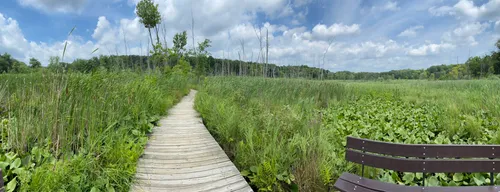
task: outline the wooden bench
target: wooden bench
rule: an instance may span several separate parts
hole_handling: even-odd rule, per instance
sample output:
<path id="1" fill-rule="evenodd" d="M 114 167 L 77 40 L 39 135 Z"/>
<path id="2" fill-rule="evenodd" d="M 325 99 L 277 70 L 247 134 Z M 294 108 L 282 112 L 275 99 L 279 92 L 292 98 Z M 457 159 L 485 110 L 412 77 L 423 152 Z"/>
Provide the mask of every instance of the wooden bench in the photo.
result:
<path id="1" fill-rule="evenodd" d="M 344 173 L 339 177 L 334 186 L 337 189 L 344 192 L 375 192 L 385 191 L 408 192 L 500 192 L 500 186 L 494 186 L 494 173 L 500 172 L 500 145 L 442 145 L 420 144 L 398 144 L 348 137 L 346 148 L 346 160 L 357 163 L 362 165 L 360 176 L 349 173 Z M 490 173 L 490 186 L 459 186 L 455 187 L 447 186 L 425 186 L 426 173 Z M 372 167 L 380 168 L 403 172 L 423 173 L 423 186 L 408 186 L 400 185 L 364 178 L 364 165 Z"/>
<path id="2" fill-rule="evenodd" d="M 5 190 L 3 178 L 2 169 L 0 169 L 0 192 L 4 192 Z"/>

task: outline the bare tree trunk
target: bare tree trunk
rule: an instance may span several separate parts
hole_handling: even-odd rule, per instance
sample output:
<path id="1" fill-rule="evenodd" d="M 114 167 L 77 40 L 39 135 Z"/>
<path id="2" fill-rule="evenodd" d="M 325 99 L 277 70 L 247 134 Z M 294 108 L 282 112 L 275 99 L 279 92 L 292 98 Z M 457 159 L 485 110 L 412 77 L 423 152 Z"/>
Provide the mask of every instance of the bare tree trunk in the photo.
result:
<path id="1" fill-rule="evenodd" d="M 269 48 L 268 34 L 268 30 L 266 27 L 266 63 L 265 67 L 266 71 L 266 75 L 264 76 L 267 76 L 268 58 Z"/>
<path id="2" fill-rule="evenodd" d="M 149 45 L 147 49 L 147 54 L 148 60 L 147 61 L 148 69 L 151 70 L 150 60 L 152 59 L 149 59 L 150 54 L 149 47 Z M 151 34 L 150 37 L 150 38 L 152 42 Z"/>
<path id="3" fill-rule="evenodd" d="M 194 38 L 195 37 L 194 34 L 194 25 L 195 23 L 193 13 L 192 7 L 191 5 L 191 9 L 192 23 L 192 43 L 193 49 L 196 55 L 196 50 Z"/>
<path id="4" fill-rule="evenodd" d="M 148 30 L 149 34 L 152 47 L 154 48 L 153 40 L 152 37 L 151 32 L 151 28 L 148 28 Z"/>
<path id="5" fill-rule="evenodd" d="M 331 46 L 331 45 L 333 41 L 333 40 L 332 38 L 329 42 L 329 46 L 328 47 L 325 51 L 323 55 L 323 65 L 322 63 L 323 67 L 321 68 L 320 66 L 321 74 L 320 80 L 323 80 L 323 71 L 325 70 L 323 70 L 325 62 L 325 58 L 326 54 Z"/>
<path id="6" fill-rule="evenodd" d="M 225 62 L 225 52 L 223 49 L 223 53 L 222 68 L 222 76 L 224 76 L 225 64 L 224 66 Z"/>
<path id="7" fill-rule="evenodd" d="M 238 50 L 239 62 L 239 76 L 242 76 L 242 64 L 240 52 Z"/>
<path id="8" fill-rule="evenodd" d="M 245 52 L 245 42 L 244 40 L 240 40 L 241 47 L 243 54 L 243 58 L 240 58 L 240 71 L 241 69 L 241 59 L 245 60 L 246 55 Z M 245 71 L 244 73 L 245 69 L 244 71 L 243 69 L 242 74 L 245 75 Z"/>
<path id="9" fill-rule="evenodd" d="M 128 43 L 127 45 L 125 30 L 124 32 L 123 28 L 121 28 L 122 30 L 124 43 L 125 45 L 125 52 L 127 56 L 128 54 Z"/>
<path id="10" fill-rule="evenodd" d="M 157 43 L 160 43 L 159 33 L 158 26 L 155 26 L 156 35 L 157 39 Z"/>
<path id="11" fill-rule="evenodd" d="M 262 33 L 261 28 L 259 28 L 259 32 L 258 34 L 255 28 L 256 27 L 253 27 L 258 40 L 259 40 L 259 50 L 260 48 L 259 54 L 257 60 L 257 65 L 259 65 L 258 63 L 261 58 L 262 58 L 262 60 L 260 64 L 261 66 L 264 62 L 264 58 L 262 50 L 263 49 L 262 42 Z M 262 74 L 264 78 L 265 76 L 265 74 L 264 67 L 262 67 Z"/>

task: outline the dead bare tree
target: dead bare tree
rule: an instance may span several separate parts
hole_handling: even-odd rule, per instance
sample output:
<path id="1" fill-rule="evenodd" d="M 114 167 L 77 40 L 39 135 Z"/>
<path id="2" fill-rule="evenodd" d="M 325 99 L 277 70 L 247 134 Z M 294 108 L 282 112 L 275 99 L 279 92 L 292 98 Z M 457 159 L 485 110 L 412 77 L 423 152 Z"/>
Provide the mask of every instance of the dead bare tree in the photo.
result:
<path id="1" fill-rule="evenodd" d="M 168 47 L 167 40 L 167 31 L 164 23 L 162 23 L 161 28 L 164 43 L 163 47 L 165 48 L 165 51 Z M 169 59 L 167 59 L 166 62 L 166 66 L 169 66 Z M 168 58 L 168 54 L 169 54 L 167 50 L 165 53 L 165 55 L 166 53 Z"/>
<path id="2" fill-rule="evenodd" d="M 329 41 L 329 42 L 328 46 L 323 55 L 323 60 L 322 67 L 320 67 L 321 73 L 320 81 L 321 80 L 323 80 L 323 76 L 324 68 L 323 70 L 325 62 L 325 57 L 327 53 L 330 48 L 332 43 L 333 43 L 333 39 L 332 37 Z"/>
<path id="3" fill-rule="evenodd" d="M 269 41 L 268 30 L 266 27 L 266 59 L 265 68 L 266 72 L 264 73 L 266 73 L 265 78 L 267 75 L 268 69 L 267 71 L 268 66 L 269 50 Z"/>
<path id="4" fill-rule="evenodd" d="M 237 75 L 242 76 L 242 62 L 241 58 L 240 51 L 238 51 L 239 65 L 239 74 Z"/>
<path id="5" fill-rule="evenodd" d="M 225 50 L 223 50 L 223 54 L 222 67 L 222 76 L 224 76 L 225 64 L 224 66 L 225 62 Z"/>
<path id="6" fill-rule="evenodd" d="M 253 28 L 258 40 L 259 40 L 259 47 L 260 49 L 259 54 L 257 60 L 258 61 L 261 57 L 262 59 L 261 65 L 263 63 L 264 63 L 263 53 L 262 38 L 262 31 L 260 27 L 259 28 L 259 33 L 257 33 L 257 31 L 253 25 Z M 265 77 L 265 75 L 264 66 L 262 71 L 263 77 Z"/>
<path id="7" fill-rule="evenodd" d="M 166 39 L 167 35 L 167 31 L 164 23 L 162 23 L 162 34 L 163 32 L 162 36 L 163 35 L 164 46 L 165 48 L 169 47 L 167 45 L 167 37 Z"/>
<path id="8" fill-rule="evenodd" d="M 194 28 L 195 20 L 194 22 L 193 10 L 192 5 L 191 3 L 191 8 L 192 24 L 192 47 L 195 54 L 196 54 L 196 50 L 194 38 L 195 38 L 194 33 Z M 192 4 L 192 1 L 191 2 Z"/>
<path id="9" fill-rule="evenodd" d="M 240 39 L 240 44 L 243 56 L 241 59 L 240 57 L 240 73 L 243 75 L 245 75 L 245 71 L 243 71 L 242 66 L 242 64 L 241 60 L 243 59 L 243 60 L 247 59 L 245 57 L 246 57 L 245 50 L 245 41 L 244 39 Z"/>
<path id="10" fill-rule="evenodd" d="M 250 70 L 252 76 L 255 76 L 255 73 L 253 69 L 254 64 L 253 66 L 251 63 L 250 68 L 251 72 Z M 253 53 L 255 52 L 252 51 L 250 62 L 254 61 L 253 60 Z"/>
<path id="11" fill-rule="evenodd" d="M 128 44 L 126 40 L 126 34 L 124 29 L 122 28 L 121 28 L 123 35 L 123 39 L 125 46 L 125 54 L 128 55 Z"/>

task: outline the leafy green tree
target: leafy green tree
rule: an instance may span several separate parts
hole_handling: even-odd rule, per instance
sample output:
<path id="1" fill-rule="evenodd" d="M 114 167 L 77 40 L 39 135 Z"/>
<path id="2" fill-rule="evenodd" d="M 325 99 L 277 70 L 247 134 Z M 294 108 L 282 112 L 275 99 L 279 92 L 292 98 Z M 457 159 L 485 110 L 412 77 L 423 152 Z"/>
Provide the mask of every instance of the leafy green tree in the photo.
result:
<path id="1" fill-rule="evenodd" d="M 72 70 L 81 72 L 86 73 L 90 72 L 92 70 L 93 66 L 90 65 L 90 59 L 89 61 L 82 59 L 78 59 L 74 61 L 73 61 L 71 65 L 68 67 Z"/>
<path id="2" fill-rule="evenodd" d="M 8 73 L 11 69 L 13 64 L 13 60 L 9 54 L 7 53 L 2 54 L 4 55 L 0 55 L 0 73 Z"/>
<path id="3" fill-rule="evenodd" d="M 0 57 L 0 73 L 7 73 L 10 69 L 10 65 L 8 61 L 2 57 Z"/>
<path id="4" fill-rule="evenodd" d="M 429 80 L 435 80 L 435 74 L 433 73 L 429 76 Z"/>
<path id="5" fill-rule="evenodd" d="M 49 58 L 49 64 L 47 68 L 52 71 L 57 73 L 61 73 L 65 71 L 65 66 L 69 66 L 61 62 L 60 63 L 60 58 L 58 56 L 54 56 Z"/>
<path id="6" fill-rule="evenodd" d="M 187 32 L 185 31 L 181 32 L 183 33 L 178 33 L 174 35 L 173 41 L 174 45 L 173 49 L 175 54 L 181 55 L 184 50 L 185 52 L 185 47 L 187 43 Z"/>
<path id="7" fill-rule="evenodd" d="M 141 0 L 137 5 L 136 9 L 136 13 L 140 18 L 140 22 L 144 24 L 145 28 L 149 29 L 148 30 L 152 46 L 155 47 L 152 37 L 151 32 L 151 28 L 156 28 L 157 42 L 158 44 L 160 42 L 158 34 L 158 30 L 157 25 L 161 23 L 161 16 L 158 10 L 158 5 L 154 4 L 152 0 Z"/>
<path id="8" fill-rule="evenodd" d="M 428 78 L 428 74 L 426 70 L 422 70 L 424 71 L 420 73 L 419 78 L 420 79 L 427 79 Z"/>
<path id="9" fill-rule="evenodd" d="M 173 69 L 172 68 L 174 74 L 180 74 L 184 76 L 187 76 L 191 70 L 191 65 L 183 58 L 185 57 L 181 57 L 178 61 L 178 62 Z"/>
<path id="10" fill-rule="evenodd" d="M 165 49 L 159 42 L 155 45 L 154 50 L 155 51 L 151 51 L 152 57 L 151 56 L 153 64 L 157 67 L 160 66 L 166 66 L 168 62 L 169 58 L 168 57 L 169 53 L 169 49 L 165 47 Z"/>
<path id="11" fill-rule="evenodd" d="M 207 48 L 211 47 L 211 40 L 207 39 L 206 38 L 203 42 L 199 43 L 198 44 L 198 52 L 199 50 L 200 54 L 209 55 L 209 53 L 207 49 Z"/>
<path id="12" fill-rule="evenodd" d="M 23 62 L 15 60 L 14 59 L 14 63 L 13 61 L 11 72 L 18 73 L 28 73 L 30 70 L 28 66 Z"/>
<path id="13" fill-rule="evenodd" d="M 493 52 L 492 54 L 493 66 L 495 75 L 496 74 L 500 74 L 500 39 L 495 43 L 497 44 L 495 44 L 498 49 L 497 52 Z"/>
<path id="14" fill-rule="evenodd" d="M 201 76 L 205 75 L 208 65 L 208 59 L 209 53 L 207 49 L 208 48 L 212 45 L 210 45 L 211 41 L 209 39 L 205 39 L 203 42 L 199 43 L 198 44 L 198 52 L 196 56 L 197 61 L 196 62 L 195 71 L 197 78 L 198 76 L 198 81 Z"/>
<path id="15" fill-rule="evenodd" d="M 41 67 L 41 63 L 36 59 L 35 58 L 31 58 L 29 62 L 31 68 L 39 68 Z"/>

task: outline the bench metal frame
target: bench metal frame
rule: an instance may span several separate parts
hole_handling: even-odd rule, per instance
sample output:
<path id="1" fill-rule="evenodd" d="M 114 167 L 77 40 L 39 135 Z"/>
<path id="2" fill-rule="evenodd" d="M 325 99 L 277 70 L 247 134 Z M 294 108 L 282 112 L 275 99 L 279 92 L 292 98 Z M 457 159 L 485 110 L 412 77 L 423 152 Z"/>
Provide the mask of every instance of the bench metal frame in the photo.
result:
<path id="1" fill-rule="evenodd" d="M 400 144 L 376 141 L 351 137 L 347 137 L 346 156 L 347 161 L 354 162 L 362 165 L 361 172 L 361 177 L 349 173 L 345 173 L 339 178 L 335 184 L 335 188 L 342 191 L 500 191 L 500 186 L 494 186 L 494 173 L 500 172 L 500 145 L 444 145 L 422 144 Z M 481 172 L 490 172 L 490 186 L 460 187 L 426 187 L 425 184 L 426 173 L 478 173 Z M 386 169 L 403 172 L 420 172 L 424 174 L 423 187 L 397 185 L 364 178 L 364 165 L 373 167 Z"/>

